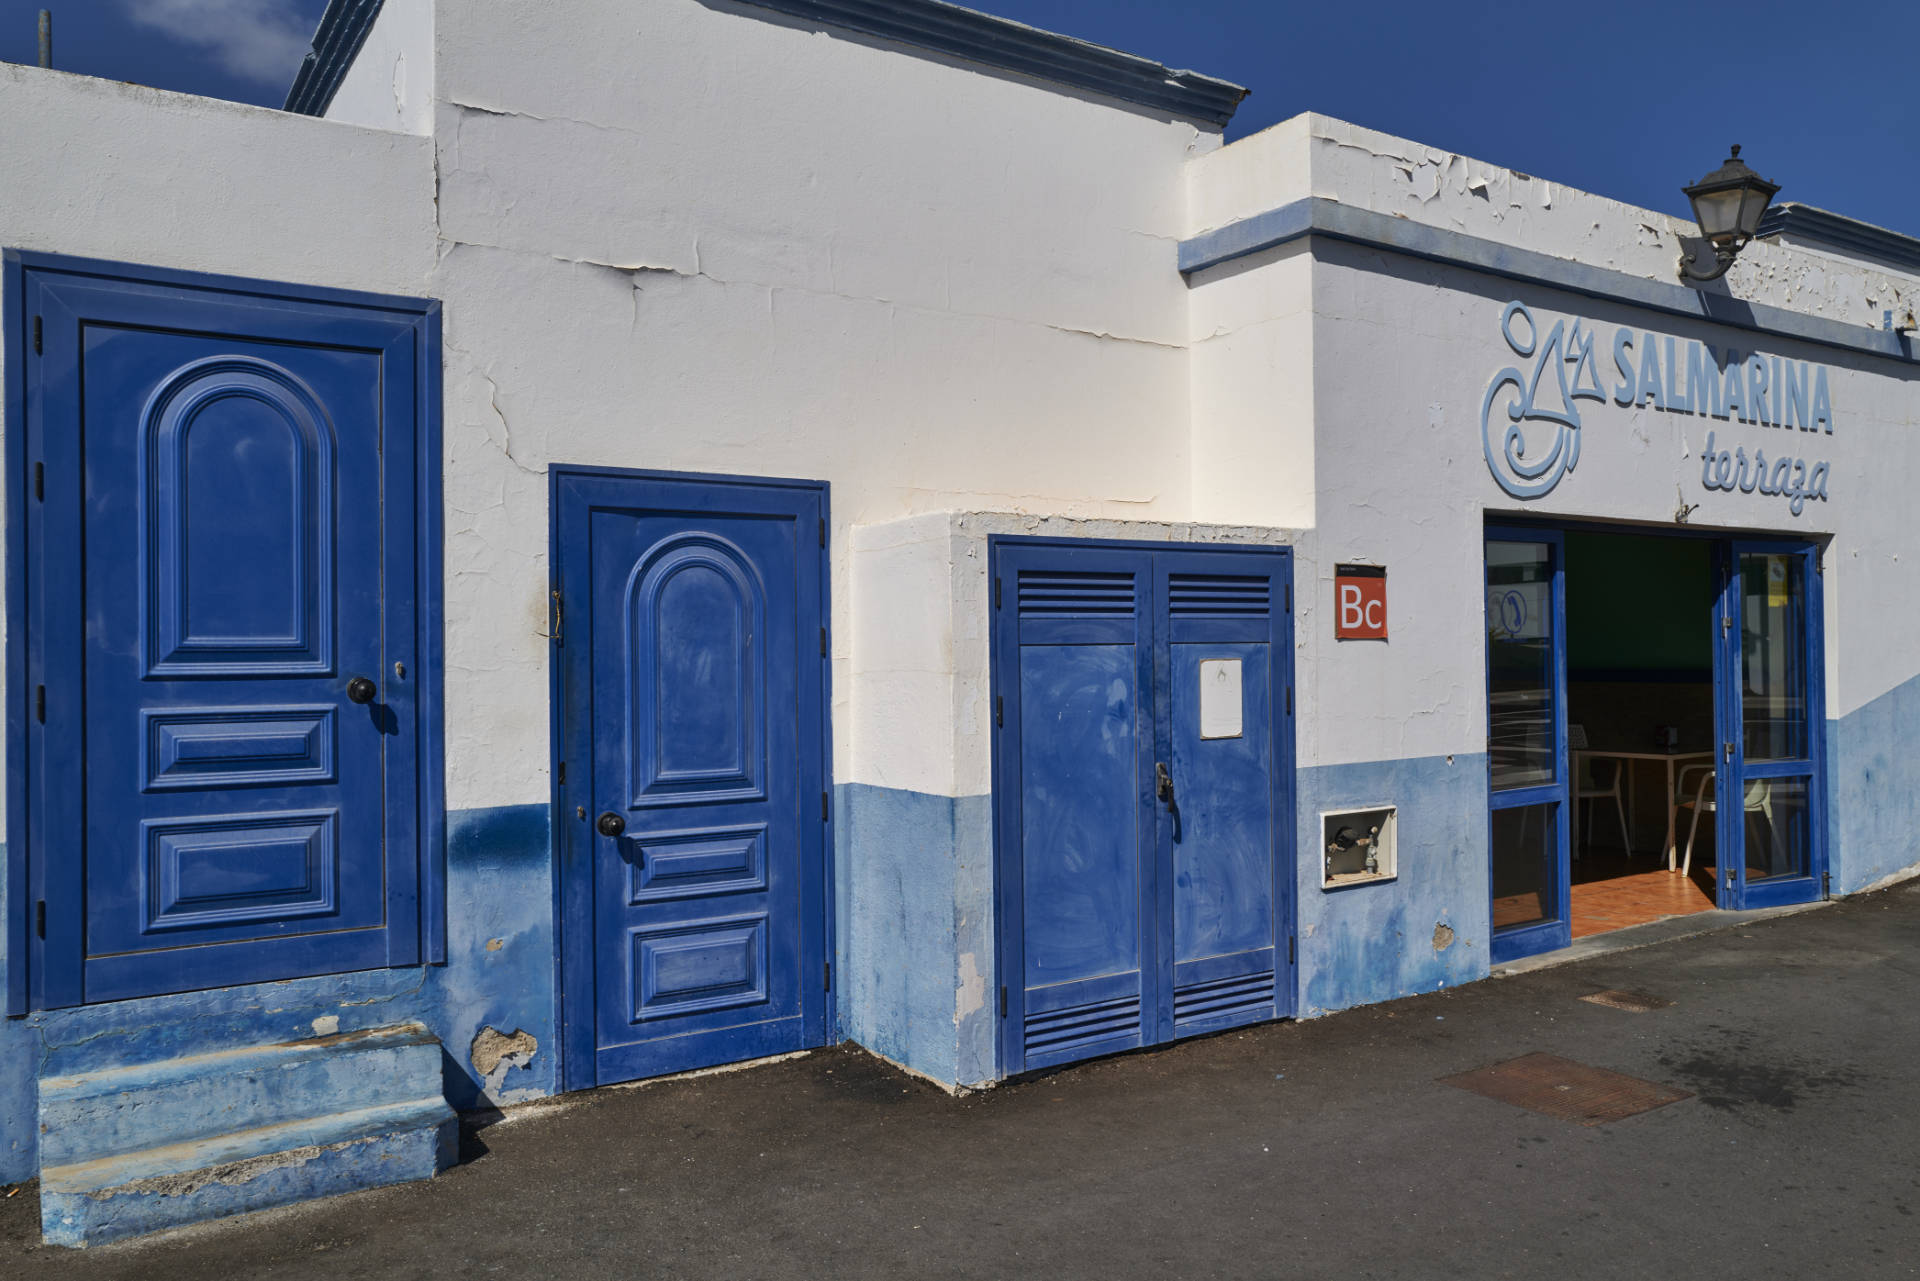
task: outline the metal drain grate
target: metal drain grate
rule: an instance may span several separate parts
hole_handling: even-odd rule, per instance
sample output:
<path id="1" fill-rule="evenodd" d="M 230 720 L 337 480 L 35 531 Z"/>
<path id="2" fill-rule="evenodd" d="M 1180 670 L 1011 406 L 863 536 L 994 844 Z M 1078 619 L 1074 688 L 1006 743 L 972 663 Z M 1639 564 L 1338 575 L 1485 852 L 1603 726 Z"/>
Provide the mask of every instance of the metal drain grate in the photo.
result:
<path id="1" fill-rule="evenodd" d="M 1671 1007 L 1675 1002 L 1641 991 L 1617 990 L 1606 990 L 1578 998 L 1584 1001 L 1628 1012 L 1642 1013 Z"/>
<path id="2" fill-rule="evenodd" d="M 1535 1053 L 1502 1063 L 1439 1079 L 1443 1083 L 1543 1114 L 1591 1126 L 1636 1115 L 1692 1096 L 1684 1091 L 1543 1053 Z"/>

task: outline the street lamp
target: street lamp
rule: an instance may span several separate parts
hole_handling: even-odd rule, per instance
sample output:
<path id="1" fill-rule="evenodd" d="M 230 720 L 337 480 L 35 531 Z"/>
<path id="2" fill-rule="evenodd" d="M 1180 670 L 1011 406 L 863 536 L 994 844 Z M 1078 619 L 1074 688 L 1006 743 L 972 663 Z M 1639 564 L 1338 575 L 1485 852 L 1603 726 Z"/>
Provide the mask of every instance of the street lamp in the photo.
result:
<path id="1" fill-rule="evenodd" d="M 1747 242 L 1755 235 L 1768 204 L 1780 188 L 1760 177 L 1739 158 L 1740 145 L 1733 145 L 1730 157 L 1717 169 L 1683 190 L 1689 199 L 1707 245 L 1711 247 L 1715 261 L 1711 270 L 1697 270 L 1695 258 L 1683 254 L 1678 270 L 1684 279 L 1710 281 L 1724 275 Z"/>

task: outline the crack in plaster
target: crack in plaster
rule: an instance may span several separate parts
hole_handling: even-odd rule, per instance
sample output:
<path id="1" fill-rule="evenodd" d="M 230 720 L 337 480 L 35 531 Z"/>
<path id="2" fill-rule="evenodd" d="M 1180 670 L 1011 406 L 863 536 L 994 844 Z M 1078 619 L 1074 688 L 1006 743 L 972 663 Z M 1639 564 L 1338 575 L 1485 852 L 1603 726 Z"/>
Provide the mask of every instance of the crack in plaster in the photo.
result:
<path id="1" fill-rule="evenodd" d="M 769 316 L 774 308 L 774 294 L 784 292 L 839 299 L 843 301 L 885 306 L 895 311 L 903 309 L 912 314 L 953 319 L 986 320 L 1044 328 L 1071 335 L 1177 351 L 1189 351 L 1189 344 L 1117 333 L 990 312 L 969 312 L 921 306 L 877 295 L 844 293 L 836 289 L 819 290 L 791 284 L 775 284 L 757 280 L 716 275 L 705 268 L 697 235 L 689 248 L 693 259 L 691 267 L 652 263 L 623 263 L 535 251 L 497 243 L 447 237 L 438 233 L 438 213 L 436 208 L 436 234 L 444 249 L 439 258 L 440 262 L 457 249 L 467 248 L 542 258 L 568 265 L 604 269 L 628 274 L 637 293 L 643 277 L 675 277 L 687 280 L 703 279 L 727 287 L 766 289 Z M 1177 238 L 1164 238 L 1177 244 Z M 635 324 L 638 318 L 636 299 Z"/>

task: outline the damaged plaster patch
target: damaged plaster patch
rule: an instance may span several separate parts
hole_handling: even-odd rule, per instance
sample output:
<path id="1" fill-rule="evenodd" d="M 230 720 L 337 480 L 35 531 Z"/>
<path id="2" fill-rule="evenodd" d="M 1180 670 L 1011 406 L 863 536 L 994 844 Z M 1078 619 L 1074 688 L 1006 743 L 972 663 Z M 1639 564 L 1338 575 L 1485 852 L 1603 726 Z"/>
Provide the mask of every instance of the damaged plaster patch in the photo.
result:
<path id="1" fill-rule="evenodd" d="M 491 1092 L 499 1090 L 509 1069 L 528 1067 L 538 1049 L 537 1038 L 519 1028 L 507 1035 L 490 1026 L 481 1028 L 470 1048 L 470 1060 L 476 1072 L 482 1077 L 485 1090 Z"/>
<path id="2" fill-rule="evenodd" d="M 240 1160 L 193 1171 L 134 1180 L 124 1184 L 89 1191 L 85 1194 L 92 1200 L 105 1200 L 124 1195 L 187 1196 L 213 1185 L 241 1185 L 276 1170 L 304 1165 L 326 1154 L 375 1141 L 375 1135 L 326 1145 L 312 1145 Z"/>
<path id="3" fill-rule="evenodd" d="M 960 978 L 955 1022 L 957 1026 L 967 1018 L 985 1007 L 987 996 L 985 975 L 979 969 L 975 953 L 967 952 L 960 958 Z"/>
<path id="4" fill-rule="evenodd" d="M 1455 932 L 1451 927 L 1443 922 L 1436 924 L 1433 934 L 1433 947 L 1436 952 L 1443 952 L 1452 945 L 1455 939 Z"/>
<path id="5" fill-rule="evenodd" d="M 338 1033 L 340 1020 L 338 1015 L 329 1015 L 316 1018 L 311 1023 L 312 1031 L 315 1036 L 330 1036 Z"/>

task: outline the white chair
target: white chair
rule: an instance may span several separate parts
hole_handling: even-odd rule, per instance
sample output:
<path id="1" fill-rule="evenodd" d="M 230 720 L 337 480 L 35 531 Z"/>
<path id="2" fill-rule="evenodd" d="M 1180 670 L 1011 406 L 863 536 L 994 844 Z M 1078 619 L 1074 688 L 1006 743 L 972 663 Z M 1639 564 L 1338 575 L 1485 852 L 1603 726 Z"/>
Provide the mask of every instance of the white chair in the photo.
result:
<path id="1" fill-rule="evenodd" d="M 1691 857 L 1700 813 L 1714 814 L 1716 810 L 1715 773 L 1713 767 L 1705 765 L 1690 765 L 1682 768 L 1678 779 L 1676 809 L 1686 809 L 1692 811 L 1681 872 L 1683 876 L 1690 874 Z M 1777 839 L 1772 806 L 1772 789 L 1769 779 L 1748 780 L 1743 795 L 1743 816 L 1759 813 L 1767 820 L 1770 838 Z M 1701 777 L 1691 797 L 1685 795 L 1688 776 L 1697 772 Z"/>
<path id="2" fill-rule="evenodd" d="M 1576 755 L 1576 771 L 1574 795 L 1576 812 L 1580 801 L 1611 799 L 1614 804 L 1622 837 L 1622 848 L 1628 856 L 1633 856 L 1623 792 L 1627 762 L 1620 758 L 1610 758 L 1602 754 L 1589 755 L 1583 752 Z M 1593 806 L 1587 808 L 1587 828 L 1585 840 L 1588 844 L 1592 841 Z M 1612 767 L 1604 782 L 1601 777 L 1605 764 Z M 1572 857 L 1579 858 L 1579 852 L 1576 847 Z"/>

